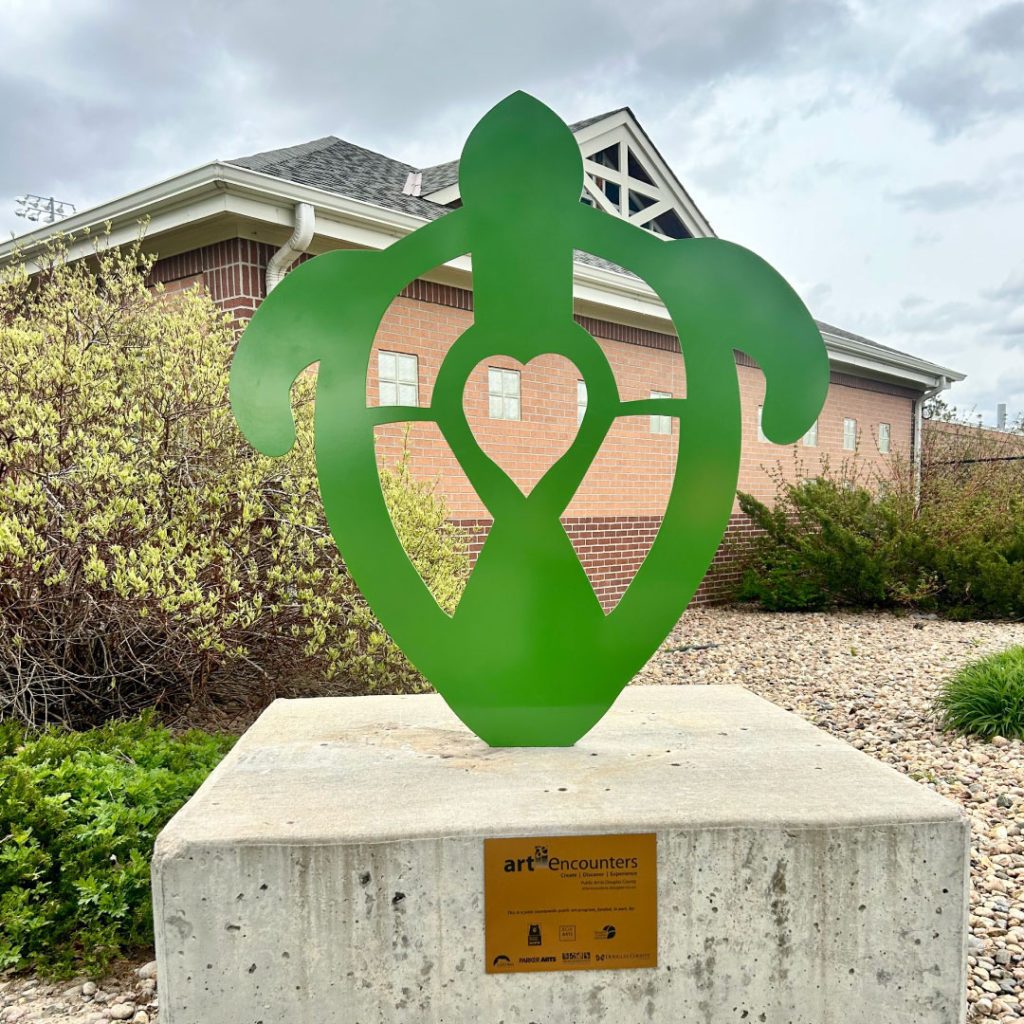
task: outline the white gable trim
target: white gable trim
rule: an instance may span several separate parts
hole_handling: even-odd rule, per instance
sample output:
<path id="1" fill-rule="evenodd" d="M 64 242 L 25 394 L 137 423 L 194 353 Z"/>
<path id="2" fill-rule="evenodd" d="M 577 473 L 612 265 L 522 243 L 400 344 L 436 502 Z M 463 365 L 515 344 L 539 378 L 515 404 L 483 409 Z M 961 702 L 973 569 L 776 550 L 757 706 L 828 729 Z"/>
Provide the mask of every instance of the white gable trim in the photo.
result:
<path id="1" fill-rule="evenodd" d="M 620 186 L 622 211 L 608 210 L 640 227 L 667 210 L 673 210 L 693 237 L 715 237 L 711 226 L 628 110 L 623 110 L 584 128 L 575 134 L 584 157 L 584 165 L 588 176 L 585 183 L 589 195 L 600 198 L 600 189 L 595 187 L 590 176 L 607 179 Z M 615 144 L 620 148 L 619 169 L 608 168 L 588 158 Z M 628 149 L 632 151 L 652 179 L 653 185 L 628 176 L 626 161 Z M 635 213 L 629 212 L 627 194 L 629 189 L 654 199 L 655 204 Z"/>
<path id="2" fill-rule="evenodd" d="M 624 108 L 578 130 L 574 134 L 584 159 L 586 194 L 598 208 L 640 226 L 669 210 L 673 210 L 693 237 L 715 237 L 714 230 L 629 110 Z M 614 144 L 622 144 L 620 166 L 617 171 L 593 162 L 589 157 Z M 654 183 L 650 184 L 630 179 L 625 165 L 626 148 L 631 149 L 650 175 Z M 621 189 L 620 202 L 625 208 L 625 214 L 616 208 L 593 182 L 591 175 L 615 182 Z M 426 199 L 441 205 L 447 205 L 460 198 L 458 182 L 454 182 L 441 189 L 422 195 Z M 655 204 L 634 214 L 628 212 L 627 190 L 632 180 L 633 190 L 655 199 Z"/>

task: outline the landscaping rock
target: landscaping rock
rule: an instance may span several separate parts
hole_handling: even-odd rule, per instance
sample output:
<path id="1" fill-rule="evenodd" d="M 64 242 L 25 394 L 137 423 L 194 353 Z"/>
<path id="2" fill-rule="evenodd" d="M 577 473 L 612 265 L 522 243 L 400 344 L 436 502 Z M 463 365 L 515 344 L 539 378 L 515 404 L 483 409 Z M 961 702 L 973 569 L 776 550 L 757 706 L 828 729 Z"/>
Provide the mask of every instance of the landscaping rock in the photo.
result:
<path id="1" fill-rule="evenodd" d="M 972 897 L 968 941 L 968 1019 L 972 1021 L 1024 1022 L 1024 742 L 1003 737 L 991 743 L 940 732 L 932 705 L 942 683 L 966 663 L 1024 641 L 1024 625 L 1009 623 L 954 623 L 927 617 L 871 613 L 768 614 L 746 609 L 697 609 L 689 611 L 636 681 L 687 684 L 738 683 L 854 745 L 937 792 L 960 803 L 972 825 Z M 139 1024 L 158 1024 L 156 963 L 123 965 L 99 987 L 93 982 L 57 990 L 32 977 L 0 979 L 0 1023 L 27 1024 L 32 1021 L 98 1024 L 114 1019 Z M 97 1006 L 97 995 L 109 1001 Z"/>
<path id="2" fill-rule="evenodd" d="M 1024 840 L 1024 742 L 1002 736 L 991 742 L 940 732 L 932 705 L 942 684 L 966 663 L 1024 642 L 1024 624 L 987 622 L 959 623 L 930 619 L 922 630 L 920 616 L 871 613 L 768 614 L 744 608 L 697 609 L 688 612 L 636 681 L 690 684 L 737 682 L 964 806 L 972 827 L 972 901 L 970 917 L 968 999 L 975 1020 L 1024 1021 Z"/>

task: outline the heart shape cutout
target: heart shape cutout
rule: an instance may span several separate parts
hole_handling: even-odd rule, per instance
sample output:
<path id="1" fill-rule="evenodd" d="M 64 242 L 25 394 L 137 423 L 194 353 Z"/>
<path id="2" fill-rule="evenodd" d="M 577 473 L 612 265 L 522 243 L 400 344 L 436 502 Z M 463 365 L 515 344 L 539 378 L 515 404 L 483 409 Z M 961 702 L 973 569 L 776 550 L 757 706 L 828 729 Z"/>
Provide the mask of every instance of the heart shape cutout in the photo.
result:
<path id="1" fill-rule="evenodd" d="M 470 372 L 463 389 L 463 409 L 473 435 L 481 450 L 509 477 L 524 496 L 528 496 L 547 472 L 571 447 L 579 432 L 578 395 L 586 393 L 582 375 L 570 360 L 560 354 L 548 353 L 535 357 L 524 363 L 510 356 L 501 355 L 485 358 Z"/>

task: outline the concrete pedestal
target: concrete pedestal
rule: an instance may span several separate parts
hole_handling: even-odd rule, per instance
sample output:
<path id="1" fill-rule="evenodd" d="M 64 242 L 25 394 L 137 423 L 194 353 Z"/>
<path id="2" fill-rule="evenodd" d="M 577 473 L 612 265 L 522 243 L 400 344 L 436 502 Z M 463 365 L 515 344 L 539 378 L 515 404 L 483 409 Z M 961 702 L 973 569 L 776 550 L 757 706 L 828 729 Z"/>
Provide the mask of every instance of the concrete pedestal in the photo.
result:
<path id="1" fill-rule="evenodd" d="M 957 806 L 739 687 L 629 687 L 603 721 L 576 748 L 491 750 L 467 731 L 435 695 L 277 701 L 159 837 L 152 870 L 163 1024 L 629 1024 L 955 1024 L 963 1019 L 968 856 L 968 827 Z M 657 968 L 488 975 L 484 973 L 483 838 L 650 832 L 658 837 L 658 964 Z"/>

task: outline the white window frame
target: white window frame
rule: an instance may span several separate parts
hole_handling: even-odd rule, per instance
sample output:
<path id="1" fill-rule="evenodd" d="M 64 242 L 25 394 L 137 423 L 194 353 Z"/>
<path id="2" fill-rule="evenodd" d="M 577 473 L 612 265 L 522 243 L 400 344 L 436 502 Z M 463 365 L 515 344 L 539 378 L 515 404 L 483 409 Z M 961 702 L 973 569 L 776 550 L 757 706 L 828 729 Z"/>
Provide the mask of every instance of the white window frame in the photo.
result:
<path id="1" fill-rule="evenodd" d="M 387 350 L 378 350 L 378 377 L 379 405 L 384 406 L 419 406 L 418 358 L 415 354 L 403 353 Z"/>
<path id="2" fill-rule="evenodd" d="M 673 417 L 661 415 L 650 415 L 650 431 L 653 434 L 666 435 L 672 435 L 672 421 Z M 650 399 L 668 399 L 672 398 L 671 392 L 656 391 L 652 390 L 650 393 Z"/>
<path id="3" fill-rule="evenodd" d="M 521 374 L 519 370 L 492 366 L 488 368 L 488 414 L 491 419 L 518 421 L 522 420 L 521 409 Z"/>
<path id="4" fill-rule="evenodd" d="M 758 405 L 757 410 L 757 440 L 762 443 L 767 443 L 768 439 L 763 431 L 763 405 Z"/>
<path id="5" fill-rule="evenodd" d="M 850 417 L 844 417 L 843 424 L 843 436 L 842 445 L 844 451 L 857 451 L 857 419 Z"/>
<path id="6" fill-rule="evenodd" d="M 814 448 L 818 447 L 819 429 L 819 422 L 817 417 L 802 439 L 803 446 Z"/>
<path id="7" fill-rule="evenodd" d="M 891 425 L 886 422 L 879 422 L 878 443 L 879 452 L 883 454 L 889 454 L 891 449 Z"/>
<path id="8" fill-rule="evenodd" d="M 588 402 L 588 395 L 586 382 L 582 379 L 577 379 L 577 425 L 581 424 L 586 413 Z"/>

